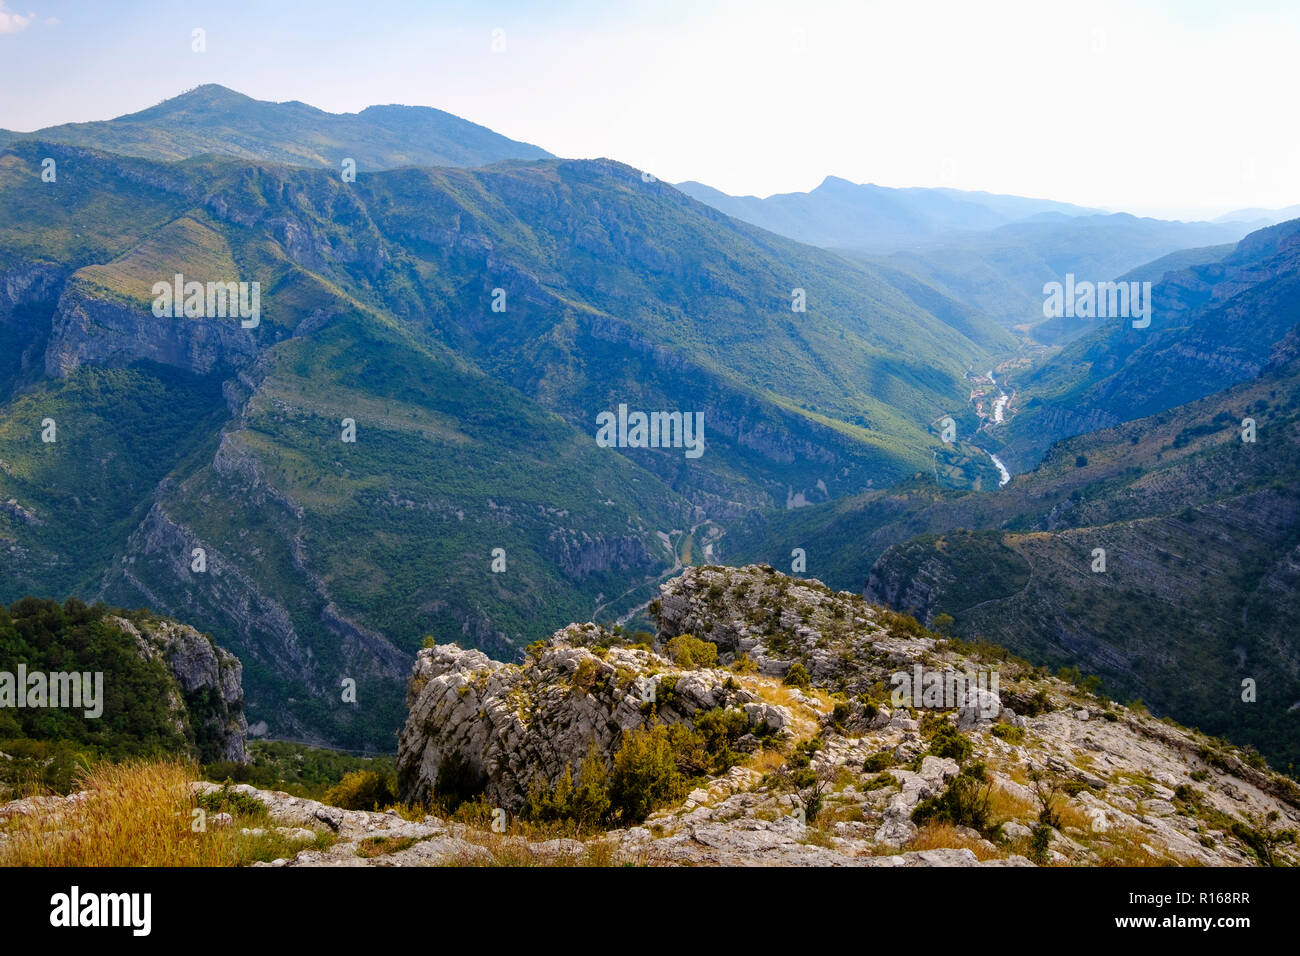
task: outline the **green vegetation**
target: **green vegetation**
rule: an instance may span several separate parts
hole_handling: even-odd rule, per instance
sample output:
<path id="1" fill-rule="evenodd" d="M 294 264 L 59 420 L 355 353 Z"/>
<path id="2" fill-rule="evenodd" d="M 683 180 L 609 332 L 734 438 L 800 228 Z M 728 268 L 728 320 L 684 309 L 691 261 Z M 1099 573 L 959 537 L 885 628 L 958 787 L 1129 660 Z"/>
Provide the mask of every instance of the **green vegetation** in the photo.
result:
<path id="1" fill-rule="evenodd" d="M 689 634 L 683 634 L 669 640 L 665 648 L 668 657 L 680 667 L 688 669 L 707 668 L 714 667 L 717 662 L 718 652 L 716 644 L 700 640 Z"/>
<path id="2" fill-rule="evenodd" d="M 991 783 L 982 764 L 972 764 L 953 777 L 944 791 L 939 795 L 927 798 L 918 803 L 912 814 L 912 821 L 919 825 L 930 823 L 948 823 L 954 826 L 965 826 L 980 831 L 986 830 L 989 824 Z"/>
<path id="3" fill-rule="evenodd" d="M 788 669 L 783 679 L 783 685 L 794 687 L 805 691 L 811 689 L 811 677 L 802 662 L 795 661 Z"/>
<path id="4" fill-rule="evenodd" d="M 929 753 L 937 757 L 951 758 L 960 765 L 965 763 L 973 753 L 974 748 L 969 738 L 956 729 L 952 724 L 944 722 L 939 729 L 930 740 Z"/>
<path id="5" fill-rule="evenodd" d="M 84 709 L 48 707 L 0 707 L 0 750 L 13 759 L 0 761 L 0 786 L 36 785 L 67 793 L 73 786 L 78 769 L 98 760 L 198 753 L 194 731 L 186 715 L 174 713 L 166 704 L 178 687 L 161 659 L 145 660 L 132 636 L 105 618 L 112 614 L 140 624 L 153 618 L 145 612 L 127 612 L 97 604 L 91 607 L 72 597 L 62 604 L 47 599 L 25 598 L 0 609 L 0 670 L 14 674 L 21 662 L 29 673 L 74 672 L 103 674 L 103 713 L 98 718 L 86 718 Z M 175 722 L 180 715 L 184 726 L 178 731 Z"/>
<path id="6" fill-rule="evenodd" d="M 349 810 L 378 810 L 386 808 L 397 800 L 395 775 L 385 774 L 373 771 L 351 771 L 338 784 L 328 790 L 323 798 L 323 802 Z"/>

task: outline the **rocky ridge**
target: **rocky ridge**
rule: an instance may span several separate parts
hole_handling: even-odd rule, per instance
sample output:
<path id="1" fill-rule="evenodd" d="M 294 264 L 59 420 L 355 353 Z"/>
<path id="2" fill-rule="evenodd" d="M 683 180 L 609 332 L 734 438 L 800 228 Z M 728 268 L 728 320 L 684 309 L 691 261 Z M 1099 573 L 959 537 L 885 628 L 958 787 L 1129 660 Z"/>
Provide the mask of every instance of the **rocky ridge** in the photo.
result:
<path id="1" fill-rule="evenodd" d="M 660 588 L 658 651 L 606 644 L 612 637 L 593 624 L 569 626 L 535 649 L 524 665 L 503 664 L 447 644 L 421 651 L 409 684 L 410 717 L 400 740 L 399 767 L 404 798 L 420 800 L 435 792 L 441 763 L 453 752 L 482 775 L 485 799 L 513 815 L 533 774 L 553 781 L 580 761 L 591 745 L 608 758 L 625 732 L 657 722 L 686 722 L 712 708 L 739 709 L 755 730 L 767 725 L 775 732 L 727 772 L 700 783 L 683 803 L 654 813 L 642 824 L 607 833 L 623 856 L 666 863 L 733 864 L 1028 864 L 1045 797 L 1054 815 L 1039 862 L 1062 864 L 1250 865 L 1258 861 L 1251 844 L 1274 841 L 1287 859 L 1286 831 L 1300 822 L 1300 787 L 1221 742 L 1093 695 L 1003 653 L 949 641 L 898 615 L 812 580 L 789 579 L 767 567 L 692 568 Z M 971 688 L 950 707 L 896 706 L 890 677 L 920 667 L 930 672 L 998 672 L 996 692 Z M 912 819 L 918 807 L 953 790 L 973 772 L 989 802 L 987 827 L 927 825 Z M 662 651 L 663 643 L 686 632 L 717 644 L 722 667 L 682 669 Z M 810 674 L 813 689 L 801 690 L 779 682 L 798 663 Z M 801 750 L 809 754 L 805 785 L 790 785 L 790 770 Z M 966 740 L 970 752 L 943 749 L 955 734 Z M 654 711 L 646 705 L 651 684 L 662 689 Z M 666 680 L 674 693 L 662 700 Z"/>

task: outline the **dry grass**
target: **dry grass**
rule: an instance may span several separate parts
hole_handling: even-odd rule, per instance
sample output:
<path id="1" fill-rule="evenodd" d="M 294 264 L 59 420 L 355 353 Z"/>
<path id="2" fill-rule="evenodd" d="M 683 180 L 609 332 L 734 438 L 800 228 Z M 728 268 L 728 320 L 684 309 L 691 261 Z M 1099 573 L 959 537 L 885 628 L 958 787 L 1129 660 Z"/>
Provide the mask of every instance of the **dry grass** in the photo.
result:
<path id="1" fill-rule="evenodd" d="M 785 764 L 786 756 L 776 749 L 765 748 L 749 756 L 740 766 L 744 767 L 765 775 L 777 769 Z"/>
<path id="2" fill-rule="evenodd" d="M 1091 833 L 1092 819 L 1078 803 L 1068 802 L 1063 798 L 1058 801 L 1056 806 L 1062 830 L 1073 827 L 1087 833 Z"/>
<path id="3" fill-rule="evenodd" d="M 994 824 L 1012 821 L 1032 823 L 1036 822 L 1039 810 L 1037 803 L 999 786 L 994 786 L 989 795 L 989 818 Z"/>
<path id="4" fill-rule="evenodd" d="M 931 823 L 923 826 L 905 849 L 915 851 L 934 849 L 970 849 L 980 861 L 1002 858 L 1003 854 L 985 841 L 959 833 L 953 825 L 946 823 Z"/>
<path id="5" fill-rule="evenodd" d="M 834 849 L 836 845 L 833 837 L 827 830 L 823 829 L 819 826 L 810 826 L 806 828 L 804 837 L 800 842 L 805 845 L 810 845 L 828 849 Z"/>
<path id="6" fill-rule="evenodd" d="M 370 837 L 361 841 L 356 850 L 356 856 L 368 859 L 399 852 L 413 846 L 418 840 L 413 837 Z"/>
<path id="7" fill-rule="evenodd" d="M 1127 829 L 1109 830 L 1104 836 L 1104 842 L 1099 842 L 1090 847 L 1098 856 L 1098 866 L 1115 867 L 1143 867 L 1200 866 L 1199 861 L 1181 857 L 1175 854 L 1165 855 L 1153 853 L 1142 845 L 1151 839 L 1149 835 Z"/>
<path id="8" fill-rule="evenodd" d="M 189 786 L 197 778 L 197 768 L 191 763 L 171 761 L 136 761 L 118 764 L 102 763 L 85 772 L 81 787 L 90 795 L 80 802 L 64 804 L 58 810 L 11 817 L 3 830 L 6 839 L 0 842 L 0 865 L 97 867 L 110 866 L 236 866 L 293 854 L 299 848 L 319 845 L 308 841 L 292 841 L 270 829 L 260 835 L 244 835 L 239 832 L 244 823 L 238 816 L 230 827 L 195 832 L 192 827 L 198 803 Z"/>
<path id="9" fill-rule="evenodd" d="M 829 711 L 832 705 L 828 693 L 814 689 L 802 693 L 808 698 L 816 701 L 821 711 L 798 701 L 792 694 L 793 688 L 786 686 L 774 677 L 749 675 L 739 679 L 742 686 L 754 693 L 764 702 L 784 706 L 790 710 L 792 717 L 792 739 L 799 740 L 818 734 L 820 727 L 819 719 L 822 711 Z"/>

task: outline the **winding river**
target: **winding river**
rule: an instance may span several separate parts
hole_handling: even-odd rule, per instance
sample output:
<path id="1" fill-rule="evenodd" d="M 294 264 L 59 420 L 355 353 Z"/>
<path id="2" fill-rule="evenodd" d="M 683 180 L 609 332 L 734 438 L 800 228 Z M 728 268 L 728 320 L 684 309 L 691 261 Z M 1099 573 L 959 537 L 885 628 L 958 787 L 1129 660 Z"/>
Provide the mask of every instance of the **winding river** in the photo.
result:
<path id="1" fill-rule="evenodd" d="M 1004 421 L 1005 409 L 1010 397 L 998 384 L 991 369 L 987 374 L 991 383 L 998 388 L 999 396 L 994 401 L 992 406 L 993 422 L 998 425 Z M 1011 479 L 1011 475 L 1001 460 L 993 453 L 985 450 L 999 473 L 999 487 L 1006 485 Z"/>

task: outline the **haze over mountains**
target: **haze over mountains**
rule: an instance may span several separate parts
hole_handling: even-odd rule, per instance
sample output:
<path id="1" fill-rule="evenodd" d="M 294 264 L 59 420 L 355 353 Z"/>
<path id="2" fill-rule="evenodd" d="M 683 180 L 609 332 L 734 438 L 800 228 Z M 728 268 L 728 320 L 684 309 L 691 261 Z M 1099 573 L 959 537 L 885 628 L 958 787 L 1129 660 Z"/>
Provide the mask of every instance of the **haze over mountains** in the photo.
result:
<path id="1" fill-rule="evenodd" d="M 381 106 L 342 116 L 207 86 L 120 119 L 0 137 L 0 602 L 38 593 L 146 606 L 210 632 L 243 660 L 250 724 L 265 723 L 271 735 L 390 750 L 412 656 L 426 635 L 479 647 L 504 660 L 569 621 L 631 618 L 683 565 L 754 559 L 785 568 L 804 550 L 808 575 L 883 598 L 926 619 L 950 612 L 960 635 L 996 637 L 1037 661 L 1076 662 L 1192 724 L 1202 719 L 1285 757 L 1295 668 L 1271 664 L 1276 697 L 1248 721 L 1223 700 L 1240 639 L 1249 659 L 1295 656 L 1285 626 L 1299 605 L 1286 554 L 1296 546 L 1288 336 L 1300 319 L 1300 220 L 1256 230 L 1246 222 L 1172 223 L 1012 196 L 856 185 L 831 177 L 810 194 L 735 199 L 691 182 L 673 188 L 614 160 L 565 160 L 435 109 Z M 1071 272 L 1099 281 L 1128 274 L 1155 285 L 1150 328 L 1111 319 L 1042 322 L 1042 286 Z M 622 407 L 704 414 L 706 452 L 596 445 L 596 415 Z M 253 328 L 225 316 L 155 316 L 153 285 L 179 274 L 197 281 L 259 282 L 261 315 Z M 1217 696 L 1173 691 L 1168 673 L 1148 668 L 1189 627 L 1200 636 L 1174 658 L 1183 667 L 1207 660 Z M 1112 578 L 1094 579 L 1074 566 L 1095 538 L 1115 549 Z M 1167 616 L 1149 634 L 1130 635 L 1124 601 Z M 1245 451 L 1233 436 L 1250 413 L 1269 437 Z M 356 678 L 366 709 L 338 702 L 343 677 Z M 1218 604 L 1177 613 L 1208 581 Z M 990 451 L 1020 476 L 1002 492 Z"/>
<path id="2" fill-rule="evenodd" d="M 941 188 L 890 188 L 829 177 L 811 192 L 758 197 L 732 197 L 696 182 L 681 183 L 678 188 L 728 214 L 798 240 L 896 267 L 1009 326 L 1028 327 L 1042 322 L 1042 286 L 1069 273 L 1109 280 L 1163 256 L 1191 248 L 1235 242 L 1251 230 L 1278 221 L 1264 210 L 1244 210 L 1242 218 L 1221 217 L 1212 223 L 1166 221 L 1085 208 L 1051 201 Z M 1071 330 L 1053 329 L 1052 342 Z"/>

